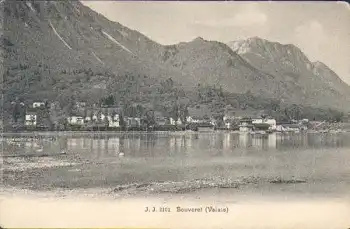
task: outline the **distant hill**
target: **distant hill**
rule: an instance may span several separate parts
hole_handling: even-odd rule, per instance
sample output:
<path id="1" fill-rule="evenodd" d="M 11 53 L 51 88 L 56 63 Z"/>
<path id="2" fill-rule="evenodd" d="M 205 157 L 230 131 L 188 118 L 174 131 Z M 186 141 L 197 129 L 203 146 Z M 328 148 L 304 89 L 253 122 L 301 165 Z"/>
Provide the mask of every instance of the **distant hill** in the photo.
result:
<path id="1" fill-rule="evenodd" d="M 284 45 L 276 42 L 272 42 L 256 37 L 245 40 L 230 42 L 228 44 L 233 50 L 254 67 L 260 71 L 273 76 L 277 85 L 283 85 L 283 90 L 280 88 L 273 88 L 274 91 L 278 91 L 281 98 L 287 102 L 302 103 L 305 105 L 320 107 L 330 107 L 348 110 L 350 98 L 350 86 L 344 82 L 330 69 L 324 64 L 320 62 L 311 62 L 299 48 L 291 44 Z"/>
<path id="2" fill-rule="evenodd" d="M 17 97 L 28 103 L 39 100 L 59 101 L 67 115 L 74 101 L 85 101 L 89 104 L 99 103 L 110 96 L 125 106 L 139 104 L 150 109 L 162 109 L 168 112 L 174 111 L 174 106 L 194 106 L 199 103 L 209 103 L 212 110 L 220 109 L 231 102 L 237 108 L 268 109 L 268 105 L 249 104 L 245 99 L 259 98 L 260 103 L 267 104 L 274 102 L 289 105 L 296 104 L 308 106 L 345 110 L 350 107 L 349 96 L 349 86 L 342 82 L 336 74 L 322 63 L 311 63 L 299 49 L 292 45 L 283 45 L 256 38 L 226 44 L 215 41 L 207 41 L 201 38 L 169 46 L 160 45 L 138 32 L 115 22 L 109 20 L 77 1 L 19 1 L 5 0 L 0 2 L 3 9 L 0 13 L 2 24 L 0 51 L 3 64 L 0 69 L 3 77 L 1 84 L 3 96 L 1 105 L 2 113 L 9 115 L 11 111 L 11 102 Z M 220 97 L 216 97 L 210 92 L 202 92 L 213 86 Z"/>

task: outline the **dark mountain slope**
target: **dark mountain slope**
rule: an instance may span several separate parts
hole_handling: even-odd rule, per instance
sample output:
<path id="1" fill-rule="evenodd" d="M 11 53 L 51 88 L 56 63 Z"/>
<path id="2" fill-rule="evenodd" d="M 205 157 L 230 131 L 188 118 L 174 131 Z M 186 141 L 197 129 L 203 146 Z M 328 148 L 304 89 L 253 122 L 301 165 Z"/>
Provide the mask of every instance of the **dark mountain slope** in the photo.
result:
<path id="1" fill-rule="evenodd" d="M 282 48 L 277 44 L 270 45 L 268 41 L 243 42 L 251 51 L 243 53 L 233 46 L 234 52 L 228 45 L 214 41 L 208 41 L 198 38 L 192 41 L 169 46 L 163 46 L 151 40 L 145 36 L 118 23 L 110 21 L 77 1 L 15 1 L 5 0 L 0 2 L 3 9 L 0 13 L 2 24 L 0 49 L 3 62 L 1 70 L 4 74 L 1 83 L 5 111 L 10 110 L 10 102 L 19 97 L 29 103 L 35 100 L 58 100 L 66 107 L 75 100 L 86 100 L 89 104 L 96 103 L 108 96 L 113 95 L 119 101 L 130 104 L 139 103 L 151 106 L 161 106 L 174 103 L 179 97 L 195 105 L 197 96 L 195 91 L 198 85 L 221 87 L 225 92 L 236 93 L 246 93 L 263 98 L 281 99 L 286 103 L 307 104 L 311 106 L 323 106 L 337 108 L 346 108 L 349 89 L 331 70 L 322 64 L 310 63 L 300 50 L 293 46 Z"/>
<path id="2" fill-rule="evenodd" d="M 117 86 L 117 82 L 126 79 L 124 75 L 133 75 L 136 86 L 140 80 L 140 85 L 153 85 L 163 78 L 174 77 L 180 73 L 165 68 L 156 62 L 156 58 L 162 47 L 136 31 L 130 30 L 117 23 L 113 23 L 76 1 L 2 1 L 4 11 L 0 11 L 3 22 L 3 30 L 1 48 L 4 55 L 4 71 L 3 88 L 6 89 L 4 96 L 5 106 L 17 96 L 25 98 L 30 101 L 45 98 L 52 100 L 61 96 L 64 101 L 69 97 L 85 98 L 95 103 L 102 97 L 116 90 L 111 85 Z"/>

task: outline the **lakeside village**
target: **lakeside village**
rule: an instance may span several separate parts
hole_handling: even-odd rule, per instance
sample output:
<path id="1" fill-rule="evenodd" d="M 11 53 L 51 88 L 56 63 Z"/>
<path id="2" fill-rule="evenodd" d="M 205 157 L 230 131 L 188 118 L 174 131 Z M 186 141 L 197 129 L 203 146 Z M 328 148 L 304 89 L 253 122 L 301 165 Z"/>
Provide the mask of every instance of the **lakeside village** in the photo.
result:
<path id="1" fill-rule="evenodd" d="M 22 115 L 17 114 L 13 115 L 10 128 L 4 128 L 3 122 L 1 125 L 5 131 L 54 131 L 182 131 L 186 130 L 197 131 L 209 131 L 220 130 L 267 134 L 274 132 L 292 132 L 297 133 L 305 131 L 322 132 L 340 131 L 339 128 L 332 128 L 332 123 L 324 121 L 309 121 L 308 119 L 296 120 L 292 120 L 282 123 L 277 122 L 274 118 L 263 115 L 259 117 L 240 117 L 235 115 L 234 112 L 226 112 L 219 120 L 204 114 L 199 110 L 195 108 L 188 109 L 187 115 L 182 118 L 175 118 L 157 111 L 153 111 L 151 115 L 147 115 L 140 117 L 129 117 L 123 115 L 123 111 L 120 107 L 100 106 L 88 107 L 85 102 L 76 102 L 74 109 L 70 116 L 62 116 L 57 123 L 52 120 L 57 120 L 57 114 L 53 114 L 52 110 L 57 106 L 57 102 L 53 103 L 43 102 L 37 101 L 26 106 L 23 102 L 19 105 L 23 109 Z"/>

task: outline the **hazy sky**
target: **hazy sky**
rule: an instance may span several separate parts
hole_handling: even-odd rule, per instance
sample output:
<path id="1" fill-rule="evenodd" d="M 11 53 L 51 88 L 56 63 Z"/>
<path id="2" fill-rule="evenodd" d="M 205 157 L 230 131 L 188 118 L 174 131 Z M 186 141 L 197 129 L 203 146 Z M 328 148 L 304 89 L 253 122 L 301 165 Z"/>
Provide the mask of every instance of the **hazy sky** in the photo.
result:
<path id="1" fill-rule="evenodd" d="M 161 44 L 172 44 L 184 41 L 189 41 L 199 36 L 205 39 L 226 42 L 256 36 L 285 44 L 290 43 L 295 44 L 308 56 L 311 61 L 322 61 L 338 74 L 344 81 L 350 84 L 350 6 L 344 2 L 127 2 L 105 1 L 87 1 L 83 3 L 111 20 L 116 21 L 130 28 L 138 31 Z"/>

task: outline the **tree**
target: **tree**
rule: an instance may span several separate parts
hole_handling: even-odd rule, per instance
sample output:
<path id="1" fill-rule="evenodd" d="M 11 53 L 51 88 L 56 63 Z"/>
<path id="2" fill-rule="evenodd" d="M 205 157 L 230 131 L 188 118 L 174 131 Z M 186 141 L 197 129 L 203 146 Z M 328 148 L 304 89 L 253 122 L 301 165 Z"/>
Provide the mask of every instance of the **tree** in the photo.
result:
<path id="1" fill-rule="evenodd" d="M 153 111 L 149 111 L 147 112 L 146 113 L 146 117 L 148 126 L 154 126 L 156 124 L 155 119 L 154 113 Z"/>
<path id="2" fill-rule="evenodd" d="M 181 105 L 179 109 L 179 117 L 182 123 L 186 123 L 186 117 L 189 115 L 188 108 L 186 105 Z"/>
<path id="3" fill-rule="evenodd" d="M 115 104 L 115 99 L 113 95 L 111 95 L 107 96 L 108 97 L 102 99 L 102 104 L 104 105 L 111 106 Z"/>
<path id="4" fill-rule="evenodd" d="M 177 104 L 173 104 L 175 105 L 172 107 L 172 111 L 171 114 L 173 115 L 171 115 L 174 120 L 177 120 L 179 117 L 179 108 Z"/>
<path id="5" fill-rule="evenodd" d="M 66 118 L 62 117 L 58 120 L 58 125 L 59 129 L 61 129 L 66 130 L 68 125 L 68 122 Z"/>
<path id="6" fill-rule="evenodd" d="M 129 107 L 129 115 L 132 117 L 137 117 L 137 111 L 136 106 L 132 105 L 133 106 Z"/>
<path id="7" fill-rule="evenodd" d="M 124 116 L 125 115 L 121 114 L 119 116 L 119 125 L 123 128 L 127 127 L 126 126 L 126 124 L 124 120 Z"/>
<path id="8" fill-rule="evenodd" d="M 336 122 L 341 122 L 344 116 L 344 113 L 342 112 L 335 112 L 335 114 L 333 116 L 333 120 Z"/>
<path id="9" fill-rule="evenodd" d="M 220 85 L 219 91 L 219 95 L 220 97 L 224 97 L 224 94 L 222 86 Z"/>
<path id="10" fill-rule="evenodd" d="M 263 113 L 259 116 L 261 116 L 261 118 L 265 119 L 267 116 L 265 113 Z"/>
<path id="11" fill-rule="evenodd" d="M 44 107 L 45 105 L 45 109 L 49 109 L 49 103 L 46 99 L 45 103 Z"/>
<path id="12" fill-rule="evenodd" d="M 18 119 L 20 115 L 20 111 L 19 104 L 17 103 L 15 103 L 13 107 L 13 109 L 12 116 L 15 123 L 17 123 Z"/>
<path id="13" fill-rule="evenodd" d="M 105 128 L 108 128 L 109 126 L 109 121 L 107 115 L 104 119 L 104 124 Z"/>
<path id="14" fill-rule="evenodd" d="M 13 103 L 12 116 L 14 122 L 17 123 L 19 119 L 23 118 L 24 114 L 24 104 L 19 102 L 18 98 L 16 98 L 16 102 Z"/>
<path id="15" fill-rule="evenodd" d="M 280 108 L 280 104 L 276 101 L 272 101 L 271 104 L 271 109 L 274 111 L 278 111 Z"/>
<path id="16" fill-rule="evenodd" d="M 144 112 L 144 108 L 140 105 L 138 104 L 136 107 L 136 115 L 137 117 L 141 117 L 142 116 Z"/>
<path id="17" fill-rule="evenodd" d="M 290 117 L 293 119 L 299 120 L 301 115 L 301 109 L 298 105 L 294 104 L 293 104 L 290 110 Z"/>

